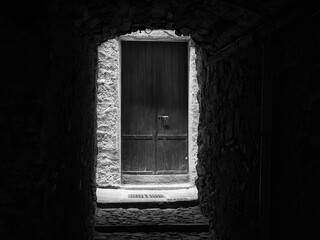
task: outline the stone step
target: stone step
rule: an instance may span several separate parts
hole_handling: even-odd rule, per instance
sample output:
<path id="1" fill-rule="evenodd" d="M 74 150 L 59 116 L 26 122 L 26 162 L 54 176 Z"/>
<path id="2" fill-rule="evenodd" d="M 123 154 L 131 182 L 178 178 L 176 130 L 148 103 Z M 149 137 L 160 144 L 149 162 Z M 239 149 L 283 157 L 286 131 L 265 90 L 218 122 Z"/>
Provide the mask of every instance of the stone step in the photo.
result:
<path id="1" fill-rule="evenodd" d="M 192 206 L 194 207 L 180 208 L 165 208 L 167 209 L 155 208 L 142 209 L 134 208 L 98 208 L 96 214 L 96 227 L 95 225 L 96 236 L 95 240 L 110 239 L 195 239 L 210 239 L 208 219 L 202 215 L 199 206 Z"/>
<path id="2" fill-rule="evenodd" d="M 157 201 L 151 202 L 144 201 L 142 202 L 99 202 L 97 203 L 97 207 L 102 209 L 103 208 L 137 208 L 141 209 L 156 208 L 162 209 L 173 208 L 184 208 L 193 207 L 198 205 L 198 200 L 193 200 L 189 201 L 183 200 L 179 200 L 178 198 L 176 199 L 172 199 L 172 201 L 161 201 L 161 199 L 160 199 L 156 202 Z"/>
<path id="3" fill-rule="evenodd" d="M 208 224 L 156 224 L 158 225 L 152 224 L 135 224 L 133 225 L 105 225 L 95 226 L 95 231 L 102 233 L 124 232 L 132 233 L 141 232 L 147 233 L 152 232 L 204 232 L 208 232 L 209 228 Z"/>
<path id="4" fill-rule="evenodd" d="M 125 209 L 121 208 L 107 209 L 97 209 L 96 216 L 96 226 L 107 225 L 124 225 L 147 224 L 151 224 L 155 225 L 160 224 L 203 224 L 208 225 L 208 220 L 200 211 L 199 205 L 194 207 L 182 208 L 171 208 L 163 209 L 157 208 L 143 209 L 133 208 Z"/>
<path id="5" fill-rule="evenodd" d="M 209 232 L 200 232 L 202 233 L 194 232 L 189 232 L 185 233 L 179 232 L 167 232 L 163 233 L 159 232 L 151 232 L 147 233 L 143 232 L 132 233 L 122 232 L 118 232 L 116 233 L 96 233 L 95 236 L 94 240 L 129 240 L 127 239 L 136 240 L 164 240 L 168 239 L 195 240 L 207 240 L 212 239 Z"/>

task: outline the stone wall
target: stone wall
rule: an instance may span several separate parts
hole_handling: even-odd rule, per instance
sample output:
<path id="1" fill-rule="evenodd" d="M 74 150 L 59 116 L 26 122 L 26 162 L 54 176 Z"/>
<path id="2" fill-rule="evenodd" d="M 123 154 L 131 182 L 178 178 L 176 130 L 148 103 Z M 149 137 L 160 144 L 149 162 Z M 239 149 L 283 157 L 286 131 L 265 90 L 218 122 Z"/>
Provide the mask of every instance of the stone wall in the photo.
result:
<path id="1" fill-rule="evenodd" d="M 0 239 L 18 239 L 27 236 L 34 236 L 34 239 L 39 239 L 39 227 L 43 220 L 43 215 L 46 208 L 45 203 L 46 182 L 49 176 L 49 171 L 44 154 L 45 143 L 43 133 L 45 122 L 45 107 L 42 97 L 42 92 L 48 77 L 47 73 L 49 68 L 47 19 L 44 11 L 46 6 L 37 2 L 26 4 L 21 4 L 19 9 L 13 6 L 6 7 L 1 16 L 1 32 L 0 47 L 3 59 L 2 64 L 0 87 L 0 201 Z M 34 18 L 28 19 L 30 13 Z M 12 18 L 19 19 L 13 22 Z M 28 20 L 28 25 L 23 24 Z"/>
<path id="2" fill-rule="evenodd" d="M 271 225 L 272 239 L 308 239 L 317 234 L 318 228 L 316 219 L 320 211 L 319 204 L 319 198 L 316 193 L 320 190 L 318 186 L 320 173 L 320 120 L 319 116 L 320 110 L 320 31 L 319 27 L 320 19 L 319 14 L 312 18 L 308 18 L 301 21 L 297 21 L 274 33 L 271 37 L 267 51 L 271 53 L 269 68 L 272 73 L 270 77 L 273 81 L 273 120 L 271 177 Z"/>
<path id="3" fill-rule="evenodd" d="M 197 65 L 199 74 L 200 96 L 200 117 L 198 142 L 199 146 L 199 163 L 197 167 L 199 177 L 197 181 L 199 200 L 203 212 L 209 217 L 211 230 L 218 239 L 258 239 L 257 230 L 259 187 L 259 167 L 261 96 L 261 47 L 250 46 L 245 48 L 239 49 L 230 56 L 222 59 L 209 67 L 204 59 L 199 60 Z"/>
<path id="4" fill-rule="evenodd" d="M 46 105 L 45 116 L 45 126 L 43 132 L 45 140 L 45 160 L 50 170 L 46 185 L 46 209 L 42 226 L 48 239 L 90 239 L 93 234 L 94 217 L 96 196 L 95 191 L 96 138 L 96 79 L 97 51 L 89 36 L 84 37 L 78 30 L 72 20 L 75 13 L 63 5 L 52 5 L 49 12 L 50 42 L 49 48 L 50 64 L 46 86 L 44 90 L 44 100 Z"/>
<path id="5" fill-rule="evenodd" d="M 197 63 L 200 97 L 199 148 L 197 172 L 199 176 L 197 183 L 201 208 L 210 220 L 210 227 L 215 239 L 289 239 L 298 239 L 311 238 L 316 232 L 316 218 L 319 211 L 318 198 L 314 195 L 318 188 L 315 183 L 319 181 L 320 170 L 319 133 L 320 90 L 317 83 L 320 78 L 320 49 L 319 14 L 308 18 L 296 20 L 263 38 L 244 47 L 239 47 L 213 64 L 208 65 L 206 56 L 199 50 L 198 56 L 202 56 Z M 263 123 L 272 128 L 266 132 L 261 132 L 261 113 L 262 93 L 265 107 L 270 108 Z M 259 183 L 264 193 L 264 199 L 259 199 Z M 261 143 L 260 138 L 264 144 L 263 159 L 260 159 Z M 264 167 L 260 170 L 260 160 L 264 161 Z M 259 178 L 260 173 L 265 179 L 263 183 Z M 259 206 L 262 213 L 259 217 Z M 259 236 L 259 229 L 263 235 Z"/>
<path id="6" fill-rule="evenodd" d="M 0 91 L 0 157 L 1 161 L 0 174 L 0 239 L 14 240 L 19 239 L 50 240 L 63 239 L 91 239 L 93 231 L 95 196 L 94 167 L 96 143 L 95 90 L 95 74 L 96 54 L 87 37 L 80 36 L 70 17 L 70 11 L 52 1 L 35 1 L 27 3 L 9 4 L 1 16 L 1 51 L 7 59 L 3 68 Z M 51 2 L 48 14 L 48 2 Z"/>
<path id="7" fill-rule="evenodd" d="M 97 89 L 97 134 L 98 150 L 97 161 L 96 180 L 98 187 L 119 187 L 121 184 L 120 135 L 120 101 L 120 45 L 120 39 L 140 40 L 152 40 L 177 41 L 182 40 L 189 41 L 191 37 L 180 37 L 175 35 L 173 31 L 159 30 L 154 30 L 147 33 L 144 31 L 131 33 L 103 43 L 98 48 L 98 66 Z M 191 185 L 195 185 L 195 180 L 197 176 L 195 166 L 197 162 L 197 133 L 199 113 L 199 107 L 197 99 L 198 85 L 196 77 L 196 56 L 194 43 L 190 41 L 189 60 L 189 107 L 188 111 L 189 119 L 189 124 L 188 128 L 189 134 L 189 144 L 188 148 L 189 152 L 189 180 Z"/>

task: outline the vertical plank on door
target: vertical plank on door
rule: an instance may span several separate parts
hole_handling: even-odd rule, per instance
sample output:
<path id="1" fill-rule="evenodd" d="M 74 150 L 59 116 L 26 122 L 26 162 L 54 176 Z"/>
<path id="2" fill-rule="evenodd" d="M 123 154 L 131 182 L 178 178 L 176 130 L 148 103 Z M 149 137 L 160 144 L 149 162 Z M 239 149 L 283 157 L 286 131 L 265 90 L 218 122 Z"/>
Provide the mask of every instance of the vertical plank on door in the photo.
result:
<path id="1" fill-rule="evenodd" d="M 164 88 L 165 84 L 164 77 L 164 46 L 159 43 L 154 43 L 153 49 L 155 62 L 155 70 L 156 74 L 155 78 L 156 82 L 157 100 L 157 105 L 155 106 L 157 109 L 157 115 L 164 115 L 165 107 L 165 95 Z M 160 119 L 159 121 L 158 119 L 157 126 L 157 130 L 158 134 L 164 134 L 164 129 Z"/>
<path id="2" fill-rule="evenodd" d="M 149 42 L 144 42 L 145 49 L 145 53 L 144 62 L 140 63 L 145 65 L 145 116 L 144 114 L 145 120 L 145 129 L 146 133 L 150 134 L 154 134 L 155 132 L 155 114 L 156 109 L 155 104 L 155 95 L 154 86 L 155 82 L 154 77 L 155 72 L 154 71 L 154 59 L 153 55 L 152 46 Z"/>
<path id="3" fill-rule="evenodd" d="M 164 170 L 173 170 L 172 159 L 172 154 L 173 148 L 172 150 L 173 145 L 172 144 L 173 140 L 164 140 L 165 149 L 164 166 Z"/>
<path id="4" fill-rule="evenodd" d="M 179 165 L 180 159 L 179 160 L 180 155 L 180 151 L 183 150 L 179 148 L 180 140 L 172 140 L 171 145 L 172 151 L 173 149 L 172 154 L 172 158 L 173 160 L 172 165 L 172 169 L 177 170 L 179 170 L 180 163 Z"/>
<path id="5" fill-rule="evenodd" d="M 122 62 L 122 76 L 121 93 L 122 97 L 121 116 L 121 129 L 122 135 L 126 135 L 130 133 L 129 125 L 130 113 L 130 94 L 131 96 L 130 89 L 131 82 L 130 75 L 130 62 L 131 58 L 130 53 L 131 53 L 129 44 L 126 43 L 128 42 L 123 42 L 122 45 L 122 56 L 121 54 Z M 122 163 L 122 170 L 125 171 L 129 171 L 130 169 L 130 157 L 129 150 L 130 142 L 122 138 L 121 140 L 122 142 L 122 157 L 121 161 Z"/>
<path id="6" fill-rule="evenodd" d="M 122 171 L 130 171 L 130 162 L 129 145 L 129 141 L 127 140 L 122 140 L 122 152 L 121 156 L 122 160 L 121 158 L 122 166 Z"/>
<path id="7" fill-rule="evenodd" d="M 137 97 L 136 102 L 137 110 L 135 114 L 135 119 L 137 119 L 137 134 L 139 135 L 143 135 L 147 134 L 145 121 L 147 120 L 145 113 L 146 93 L 145 84 L 146 80 L 145 75 L 145 44 L 142 43 L 144 42 L 138 42 L 137 47 L 138 52 L 137 55 L 137 88 L 136 88 L 138 99 Z M 145 148 L 144 150 L 145 144 L 145 140 L 139 140 L 138 142 L 137 153 L 138 155 L 137 159 L 137 163 L 139 171 L 144 171 L 145 167 Z"/>
<path id="8" fill-rule="evenodd" d="M 130 69 L 130 57 L 131 59 L 130 52 L 130 46 L 124 42 L 122 45 L 122 69 L 126 69 L 122 72 L 122 79 L 123 84 L 121 84 L 122 102 L 121 114 L 122 118 L 122 132 L 126 134 L 130 133 L 129 132 L 129 124 L 128 120 L 130 117 L 130 75 L 128 69 Z"/>
<path id="9" fill-rule="evenodd" d="M 153 140 L 146 140 L 145 143 L 145 152 L 146 166 L 145 166 L 147 171 L 154 171 L 155 169 L 155 145 Z"/>
<path id="10" fill-rule="evenodd" d="M 188 169 L 188 159 L 186 157 L 188 156 L 187 151 L 187 138 L 182 140 L 176 141 L 177 156 L 177 161 L 178 165 L 179 165 L 177 169 L 187 171 Z"/>
<path id="11" fill-rule="evenodd" d="M 180 133 L 188 134 L 187 133 L 188 126 L 187 128 L 188 120 L 188 108 L 187 110 L 188 102 L 188 80 L 187 82 L 188 77 L 187 75 L 188 71 L 187 58 L 188 60 L 187 48 L 187 44 L 183 45 L 176 46 L 179 50 L 179 89 L 178 87 L 179 95 L 179 107 L 180 111 L 179 112 L 180 118 L 179 122 L 180 130 L 179 128 Z"/>
<path id="12" fill-rule="evenodd" d="M 164 156 L 165 150 L 164 141 L 162 140 L 158 140 L 157 143 L 157 169 L 158 171 L 163 170 L 164 170 L 164 162 L 165 154 Z"/>
<path id="13" fill-rule="evenodd" d="M 181 82 L 179 74 L 180 73 L 179 68 L 180 64 L 179 63 L 179 53 L 178 48 L 179 44 L 172 44 L 172 79 L 174 86 L 173 85 L 174 92 L 172 93 L 173 103 L 173 116 L 172 114 L 173 122 L 173 128 L 172 132 L 173 134 L 177 134 L 181 133 L 180 130 L 180 102 L 179 104 L 180 96 L 180 89 L 179 91 L 180 86 L 180 82 Z"/>
<path id="14" fill-rule="evenodd" d="M 155 63 L 153 49 L 153 44 L 149 42 L 144 42 L 145 50 L 145 59 L 143 64 L 145 64 L 145 77 L 146 81 L 145 83 L 146 89 L 145 116 L 144 114 L 145 120 L 145 129 L 146 133 L 152 135 L 152 139 L 146 140 L 145 149 L 145 159 L 146 169 L 150 171 L 155 171 L 156 165 L 155 166 L 156 157 L 155 153 L 156 131 L 156 100 L 155 95 L 156 97 L 156 92 L 154 91 L 155 87 L 155 68 L 154 70 Z"/>
<path id="15" fill-rule="evenodd" d="M 164 128 L 163 134 L 172 135 L 175 121 L 174 115 L 173 104 L 173 83 L 174 81 L 172 73 L 174 71 L 173 67 L 172 56 L 172 43 L 167 43 L 164 47 L 164 83 L 163 87 L 164 87 L 163 94 L 164 114 L 169 116 L 167 124 Z M 172 155 L 172 150 L 170 146 L 170 142 L 164 139 L 164 145 L 163 143 L 164 148 L 165 156 L 163 160 L 164 161 L 162 170 L 171 170 L 173 165 L 172 160 L 173 162 Z"/>
<path id="16" fill-rule="evenodd" d="M 144 146 L 145 140 L 136 140 L 137 146 L 137 165 L 136 170 L 139 171 L 144 171 L 145 169 L 145 161 L 144 157 L 145 155 L 145 151 Z"/>
<path id="17" fill-rule="evenodd" d="M 179 45 L 178 49 L 179 49 L 179 86 L 179 110 L 180 108 L 179 115 L 179 122 L 180 124 L 179 133 L 187 135 L 188 127 L 188 81 L 186 81 L 188 78 L 188 62 L 186 61 L 188 58 L 187 48 L 187 44 L 183 45 Z M 179 168 L 181 170 L 188 170 L 188 149 L 187 138 L 184 140 L 179 140 L 179 145 L 178 147 L 180 156 L 178 156 Z"/>
<path id="18" fill-rule="evenodd" d="M 130 73 L 131 83 L 130 87 L 131 96 L 130 100 L 131 104 L 130 113 L 130 134 L 137 135 L 138 133 L 139 119 L 137 118 L 137 114 L 139 111 L 139 107 L 138 103 L 139 99 L 138 85 L 139 87 L 138 70 L 138 64 L 137 60 L 138 52 L 138 45 L 136 42 L 132 42 L 130 50 L 130 64 Z M 131 145 L 130 147 L 131 163 L 130 161 L 131 166 L 134 171 L 137 171 L 138 167 L 137 144 L 138 146 L 137 141 L 132 140 L 130 141 Z"/>

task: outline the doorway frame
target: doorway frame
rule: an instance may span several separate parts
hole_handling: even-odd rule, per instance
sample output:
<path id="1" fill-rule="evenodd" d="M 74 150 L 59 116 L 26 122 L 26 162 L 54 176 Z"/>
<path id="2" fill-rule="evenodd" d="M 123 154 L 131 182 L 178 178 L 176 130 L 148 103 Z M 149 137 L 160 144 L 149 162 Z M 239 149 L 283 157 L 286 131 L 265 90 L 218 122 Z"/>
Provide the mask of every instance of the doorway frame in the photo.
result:
<path id="1" fill-rule="evenodd" d="M 117 37 L 106 41 L 102 43 L 98 46 L 98 66 L 97 77 L 98 99 L 99 97 L 98 105 L 103 107 L 99 107 L 101 110 L 97 112 L 98 124 L 97 134 L 99 135 L 98 143 L 96 178 L 97 187 L 106 188 L 120 188 L 126 183 L 122 181 L 121 144 L 121 76 L 121 41 L 155 41 L 178 42 L 187 42 L 188 74 L 188 140 L 188 174 L 184 174 L 189 180 L 184 182 L 186 186 L 195 186 L 195 181 L 197 178 L 196 165 L 198 161 L 197 155 L 198 151 L 197 141 L 198 135 L 199 113 L 199 106 L 198 97 L 199 85 L 197 79 L 197 52 L 196 45 L 189 36 L 177 36 L 172 30 L 153 30 L 152 33 L 135 32 Z M 106 92 L 111 85 L 112 95 Z M 111 127 L 112 135 L 105 131 Z M 107 110 L 106 105 L 112 107 Z M 107 99 L 109 95 L 112 99 Z"/>

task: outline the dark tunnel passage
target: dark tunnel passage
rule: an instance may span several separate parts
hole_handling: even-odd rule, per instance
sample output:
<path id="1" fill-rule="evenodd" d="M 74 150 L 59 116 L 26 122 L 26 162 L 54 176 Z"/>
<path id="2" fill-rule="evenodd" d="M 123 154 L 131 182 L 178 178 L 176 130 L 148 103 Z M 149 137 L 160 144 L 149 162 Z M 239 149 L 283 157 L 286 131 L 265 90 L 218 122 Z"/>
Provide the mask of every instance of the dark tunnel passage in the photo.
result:
<path id="1" fill-rule="evenodd" d="M 96 183 L 95 179 L 97 148 L 96 124 L 97 90 L 97 46 L 103 42 L 121 35 L 145 29 L 162 29 L 173 30 L 178 35 L 190 36 L 195 43 L 197 58 L 197 71 L 199 111 L 197 180 L 198 202 L 202 212 L 209 220 L 212 239 L 222 240 L 253 239 L 309 239 L 317 229 L 315 218 L 319 212 L 318 200 L 316 196 L 319 173 L 320 144 L 319 125 L 320 32 L 319 9 L 315 3 L 283 0 L 173 0 L 122 0 L 118 1 L 82 0 L 65 1 L 61 0 L 46 0 L 20 3 L 5 3 L 1 17 L 1 52 L 5 58 L 0 97 L 1 158 L 0 179 L 0 239 L 37 239 L 41 240 L 68 239 L 93 239 L 96 205 Z"/>

